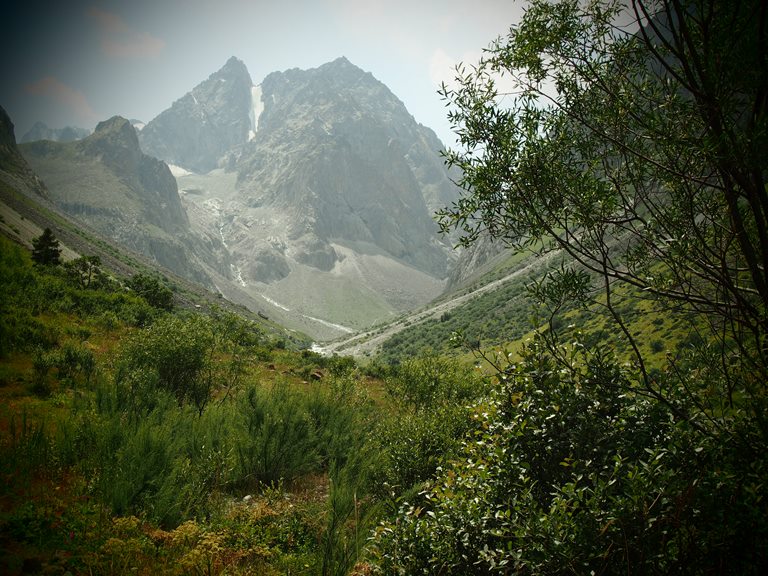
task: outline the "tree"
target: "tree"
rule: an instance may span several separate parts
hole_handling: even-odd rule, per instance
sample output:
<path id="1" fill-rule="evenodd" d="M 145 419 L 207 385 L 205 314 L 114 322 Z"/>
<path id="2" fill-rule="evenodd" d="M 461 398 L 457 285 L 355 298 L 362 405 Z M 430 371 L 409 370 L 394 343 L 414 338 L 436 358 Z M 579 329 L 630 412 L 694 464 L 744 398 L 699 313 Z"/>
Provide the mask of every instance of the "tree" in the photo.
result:
<path id="1" fill-rule="evenodd" d="M 58 242 L 50 228 L 46 227 L 41 235 L 33 240 L 33 248 L 32 257 L 35 263 L 46 266 L 58 265 L 60 263 L 61 249 Z"/>
<path id="2" fill-rule="evenodd" d="M 96 255 L 90 256 L 82 256 L 66 263 L 65 268 L 69 276 L 82 288 L 89 288 L 90 286 L 100 284 L 104 277 L 101 267 L 101 262 L 100 257 Z"/>
<path id="3" fill-rule="evenodd" d="M 480 64 L 468 72 L 460 67 L 456 87 L 441 91 L 453 107 L 450 116 L 462 149 L 446 152 L 447 164 L 461 168 L 464 196 L 440 214 L 442 230 L 460 229 L 465 246 L 486 233 L 519 249 L 538 246 L 567 253 L 580 269 L 599 279 L 599 296 L 571 273 L 549 277 L 564 290 L 575 287 L 574 299 L 603 304 L 634 349 L 640 378 L 647 392 L 662 399 L 631 331 L 615 300 L 629 291 L 694 315 L 696 330 L 708 325 L 710 339 L 718 343 L 725 386 L 724 401 L 734 403 L 734 372 L 755 374 L 754 382 L 742 389 L 758 403 L 768 379 L 768 355 L 764 354 L 768 327 L 768 120 L 765 113 L 768 106 L 768 10 L 764 2 L 650 0 L 581 2 L 568 0 L 552 3 L 534 0 L 519 25 L 490 47 Z M 503 93 L 498 86 L 512 84 L 515 92 Z"/>
<path id="4" fill-rule="evenodd" d="M 171 310 L 173 307 L 173 294 L 171 290 L 165 286 L 158 280 L 145 274 L 138 273 L 132 277 L 128 283 L 128 286 L 139 295 L 143 297 L 151 306 L 165 310 Z"/>
<path id="5" fill-rule="evenodd" d="M 474 408 L 478 429 L 464 439 L 464 451 L 438 473 L 431 484 L 378 528 L 372 552 L 380 574 L 671 574 L 761 574 L 768 568 L 768 507 L 763 494 L 768 478 L 768 421 L 766 417 L 768 298 L 768 121 L 768 4 L 756 1 L 602 0 L 532 0 L 520 24 L 491 46 L 480 63 L 469 71 L 460 67 L 456 88 L 442 87 L 461 149 L 446 152 L 447 163 L 461 169 L 462 197 L 439 215 L 444 231 L 459 229 L 466 246 L 485 233 L 522 250 L 561 251 L 565 264 L 530 287 L 546 314 L 546 324 L 523 350 L 517 364 L 489 357 L 496 370 L 496 390 Z M 644 298 L 703 332 L 700 343 L 652 371 L 622 301 Z M 567 343 L 559 339 L 556 318 L 572 302 L 607 312 L 634 351 L 634 365 L 620 364 L 608 346 L 587 347 L 575 337 Z"/>

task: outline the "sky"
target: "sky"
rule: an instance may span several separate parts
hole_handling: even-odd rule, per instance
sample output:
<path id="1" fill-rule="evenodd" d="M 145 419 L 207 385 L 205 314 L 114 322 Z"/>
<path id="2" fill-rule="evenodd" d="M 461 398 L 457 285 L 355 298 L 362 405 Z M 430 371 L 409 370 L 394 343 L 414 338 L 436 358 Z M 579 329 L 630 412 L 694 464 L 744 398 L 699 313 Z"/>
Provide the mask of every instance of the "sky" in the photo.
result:
<path id="1" fill-rule="evenodd" d="M 98 122 L 115 115 L 148 122 L 223 65 L 233 55 L 244 61 L 256 85 L 271 71 L 314 68 L 342 56 L 383 82 L 404 104 L 417 121 L 435 130 L 445 144 L 453 143 L 446 106 L 436 91 L 442 81 L 452 82 L 457 62 L 474 63 L 487 46 L 521 19 L 523 0 L 136 0 L 130 1 L 16 0 L 17 7 L 4 10 L 3 33 L 0 37 L 0 102 L 14 122 L 17 141 L 38 119 L 54 129 L 69 125 L 92 129 Z"/>

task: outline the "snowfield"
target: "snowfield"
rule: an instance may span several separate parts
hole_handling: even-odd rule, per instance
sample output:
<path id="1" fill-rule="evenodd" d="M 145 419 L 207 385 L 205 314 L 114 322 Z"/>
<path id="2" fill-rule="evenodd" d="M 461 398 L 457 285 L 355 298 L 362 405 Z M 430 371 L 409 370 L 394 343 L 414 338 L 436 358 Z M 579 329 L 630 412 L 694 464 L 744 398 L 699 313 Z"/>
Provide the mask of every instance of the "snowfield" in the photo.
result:
<path id="1" fill-rule="evenodd" d="M 252 106 L 249 115 L 251 123 L 251 128 L 249 131 L 249 141 L 253 140 L 258 129 L 258 123 L 260 116 L 264 109 L 264 104 L 262 100 L 262 89 L 260 85 L 252 86 L 251 91 L 251 100 Z"/>

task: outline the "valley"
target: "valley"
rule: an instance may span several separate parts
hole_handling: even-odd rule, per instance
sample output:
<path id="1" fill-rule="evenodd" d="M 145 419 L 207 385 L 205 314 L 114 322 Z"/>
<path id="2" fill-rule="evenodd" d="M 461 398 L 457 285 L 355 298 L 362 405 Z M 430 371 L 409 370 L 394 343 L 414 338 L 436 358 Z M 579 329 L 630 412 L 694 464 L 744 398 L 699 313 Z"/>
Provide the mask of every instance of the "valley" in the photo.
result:
<path id="1" fill-rule="evenodd" d="M 421 6 L 374 19 L 397 28 L 398 50 L 366 37 L 365 62 L 377 62 L 390 82 L 406 77 L 438 88 L 455 141 L 448 149 L 378 77 L 314 41 L 328 29 L 341 40 L 360 13 L 325 4 L 304 30 L 297 14 L 281 15 L 298 47 L 312 39 L 311 65 L 274 71 L 226 52 L 265 40 L 285 6 L 216 3 L 200 27 L 178 27 L 175 3 L 136 7 L 135 20 L 99 7 L 61 19 L 56 33 L 79 30 L 91 49 L 78 52 L 77 70 L 98 69 L 111 80 L 94 87 L 61 66 L 57 55 L 32 45 L 19 70 L 43 60 L 72 85 L 51 76 L 17 82 L 9 98 L 68 107 L 95 128 L 57 127 L 25 118 L 20 140 L 11 117 L 0 106 L 0 574 L 322 576 L 655 574 L 758 575 L 768 571 L 768 191 L 767 8 L 761 3 L 580 2 L 531 0 L 504 33 L 448 78 L 439 71 L 454 58 L 428 38 L 451 29 L 470 35 L 475 6 L 459 13 L 448 3 L 419 21 Z M 153 118 L 122 117 L 110 102 L 106 119 L 89 102 L 115 86 L 130 87 L 132 101 L 163 94 Z M 146 68 L 170 70 L 185 82 L 132 84 Z M 213 37 L 226 11 L 249 16 L 247 32 L 235 38 L 233 19 Z M 285 63 L 298 53 L 274 43 L 255 55 Z M 197 30 L 194 54 L 170 33 Z M 419 60 L 420 79 L 410 75 L 409 60 Z"/>
<path id="2" fill-rule="evenodd" d="M 167 268 L 236 302 L 322 342 L 386 321 L 430 301 L 443 291 L 449 267 L 455 256 L 447 239 L 439 236 L 431 213 L 457 196 L 457 190 L 438 155 L 442 145 L 430 130 L 416 123 L 398 99 L 384 85 L 343 58 L 306 71 L 295 69 L 269 75 L 255 86 L 243 62 L 234 57 L 145 125 L 116 117 L 99 124 L 94 132 L 75 142 L 36 141 L 19 146 L 22 154 L 44 181 L 57 207 L 130 249 L 139 251 Z M 71 177 L 75 165 L 79 176 Z"/>
<path id="3" fill-rule="evenodd" d="M 482 295 L 494 292 L 503 286 L 517 279 L 522 279 L 529 283 L 533 279 L 542 277 L 551 266 L 552 260 L 557 260 L 560 255 L 556 252 L 550 252 L 544 258 L 532 255 L 523 260 L 502 278 L 492 280 L 477 287 L 472 287 L 441 297 L 427 307 L 401 316 L 390 322 L 384 322 L 382 327 L 336 340 L 324 345 L 317 345 L 312 349 L 326 355 L 339 354 L 360 357 L 375 357 L 381 350 L 381 346 L 395 335 L 430 320 L 439 322 L 457 308 Z M 524 286 L 521 285 L 518 297 L 524 299 Z M 525 307 L 531 303 L 524 303 Z"/>

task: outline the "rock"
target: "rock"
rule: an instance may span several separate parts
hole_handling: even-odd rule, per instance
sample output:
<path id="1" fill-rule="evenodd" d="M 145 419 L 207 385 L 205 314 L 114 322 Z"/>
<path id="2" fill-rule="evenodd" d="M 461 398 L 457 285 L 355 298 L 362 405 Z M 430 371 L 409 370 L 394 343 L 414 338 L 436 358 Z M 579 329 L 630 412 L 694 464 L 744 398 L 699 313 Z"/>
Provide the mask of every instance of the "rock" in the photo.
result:
<path id="1" fill-rule="evenodd" d="M 140 133 L 141 148 L 147 153 L 196 173 L 205 173 L 217 167 L 221 159 L 233 148 L 247 142 L 251 125 L 250 114 L 252 106 L 251 99 L 252 82 L 247 69 L 242 61 L 232 56 L 224 66 L 175 102 L 170 107 L 144 126 Z"/>

